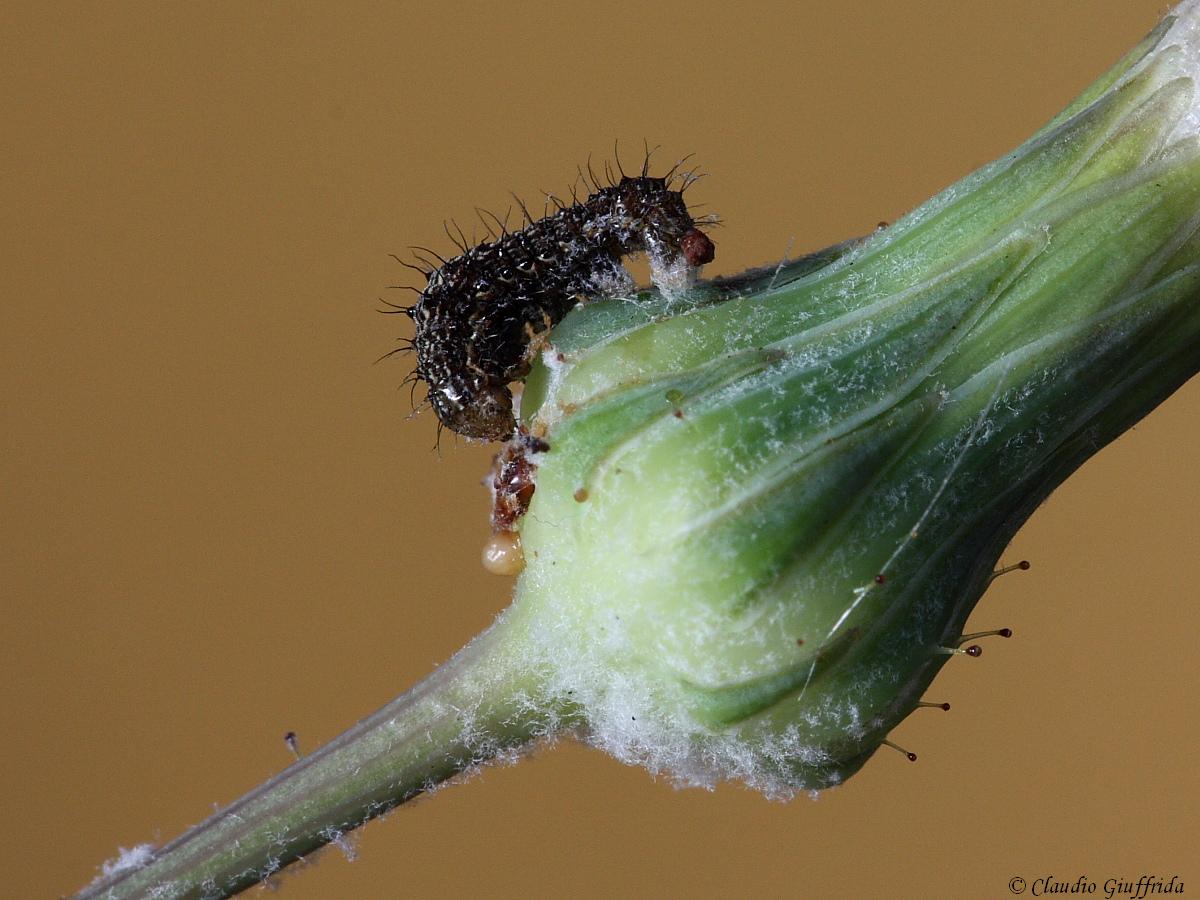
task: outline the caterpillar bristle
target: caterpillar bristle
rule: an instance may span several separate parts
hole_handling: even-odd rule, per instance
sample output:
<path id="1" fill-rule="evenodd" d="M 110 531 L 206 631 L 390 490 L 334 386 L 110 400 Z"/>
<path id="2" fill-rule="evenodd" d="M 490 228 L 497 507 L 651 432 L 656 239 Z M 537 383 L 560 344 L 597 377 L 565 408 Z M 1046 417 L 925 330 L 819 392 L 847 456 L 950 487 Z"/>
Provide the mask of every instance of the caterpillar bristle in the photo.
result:
<path id="1" fill-rule="evenodd" d="M 410 263 L 404 260 L 395 254 L 389 254 L 396 262 L 410 269 L 419 273 L 428 280 L 428 279 L 433 269 L 427 269 Z"/>
<path id="2" fill-rule="evenodd" d="M 582 165 L 577 165 L 577 177 L 572 184 L 572 192 L 574 197 L 575 195 L 577 186 L 581 184 L 586 192 L 590 192 L 596 189 L 589 181 L 588 176 L 584 173 Z"/>
<path id="3" fill-rule="evenodd" d="M 434 272 L 439 268 L 437 264 L 416 252 L 414 252 L 412 257 L 420 263 L 428 267 L 424 272 L 427 280 L 431 278 Z"/>
<path id="4" fill-rule="evenodd" d="M 469 249 L 465 242 L 466 241 L 460 242 L 456 236 L 451 233 L 448 222 L 443 219 L 443 228 L 448 238 L 459 248 L 462 253 L 466 253 Z"/>
<path id="5" fill-rule="evenodd" d="M 418 403 L 415 398 L 415 391 L 424 378 L 419 372 L 415 370 L 404 378 L 397 387 L 397 392 L 407 385 L 410 387 L 410 416 L 416 414 L 419 409 Z"/>
<path id="6" fill-rule="evenodd" d="M 664 182 L 669 185 L 672 183 L 676 173 L 682 165 L 694 156 L 694 153 L 690 153 L 677 161 L 663 177 Z"/>
<path id="7" fill-rule="evenodd" d="M 473 243 L 469 243 L 465 235 L 455 219 L 451 219 L 451 224 L 453 224 L 464 246 L 468 247 L 473 246 Z"/>
<path id="8" fill-rule="evenodd" d="M 644 137 L 643 141 L 644 147 L 644 159 L 641 171 L 641 177 L 647 177 L 648 175 L 652 154 L 659 149 L 660 145 L 655 145 L 654 149 L 648 145 L 648 141 Z"/>
<path id="9" fill-rule="evenodd" d="M 413 342 L 406 339 L 401 339 L 405 341 L 405 345 L 400 347 L 395 348 L 385 353 L 376 359 L 373 364 L 377 364 L 393 356 L 411 352 L 415 349 Z"/>
<path id="10" fill-rule="evenodd" d="M 390 308 L 384 309 L 375 310 L 379 313 L 389 315 L 401 314 L 406 315 L 410 318 L 414 318 L 415 314 L 415 307 L 409 307 L 392 303 L 382 298 L 377 298 L 378 302 Z"/>
<path id="11" fill-rule="evenodd" d="M 448 261 L 439 254 L 432 250 L 421 246 L 411 246 L 407 249 L 411 251 L 419 251 L 429 255 L 438 260 L 441 266 L 445 266 Z M 433 268 L 438 268 L 438 265 Z"/>
<path id="12" fill-rule="evenodd" d="M 521 211 L 524 219 L 527 225 L 533 225 L 535 221 L 531 216 L 525 203 L 515 193 L 510 192 L 511 195 Z"/>
<path id="13" fill-rule="evenodd" d="M 505 216 L 503 222 L 499 220 L 499 216 L 495 214 L 489 209 L 485 209 L 484 211 L 487 215 L 492 217 L 492 221 L 496 223 L 496 227 L 500 229 L 500 235 L 503 238 L 509 234 L 509 223 L 508 216 Z"/>
<path id="14" fill-rule="evenodd" d="M 487 231 L 489 236 L 493 240 L 498 239 L 498 235 L 493 231 L 491 227 L 484 218 L 483 213 L 485 212 L 479 207 L 475 207 L 475 211 L 480 222 Z"/>
<path id="15" fill-rule="evenodd" d="M 421 399 L 422 400 L 415 404 L 411 412 L 406 416 L 406 420 L 415 420 L 427 406 L 432 408 L 432 404 L 427 397 Z"/>

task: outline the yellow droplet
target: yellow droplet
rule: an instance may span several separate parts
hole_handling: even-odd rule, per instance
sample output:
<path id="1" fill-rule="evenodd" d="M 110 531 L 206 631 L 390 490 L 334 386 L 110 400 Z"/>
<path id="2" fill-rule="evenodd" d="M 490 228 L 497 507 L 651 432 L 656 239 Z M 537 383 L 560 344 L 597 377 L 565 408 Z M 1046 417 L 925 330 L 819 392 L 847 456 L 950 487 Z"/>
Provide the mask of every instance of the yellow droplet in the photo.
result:
<path id="1" fill-rule="evenodd" d="M 484 547 L 482 557 L 483 567 L 492 574 L 509 576 L 518 574 L 524 569 L 525 561 L 519 533 L 505 531 L 494 533 Z"/>

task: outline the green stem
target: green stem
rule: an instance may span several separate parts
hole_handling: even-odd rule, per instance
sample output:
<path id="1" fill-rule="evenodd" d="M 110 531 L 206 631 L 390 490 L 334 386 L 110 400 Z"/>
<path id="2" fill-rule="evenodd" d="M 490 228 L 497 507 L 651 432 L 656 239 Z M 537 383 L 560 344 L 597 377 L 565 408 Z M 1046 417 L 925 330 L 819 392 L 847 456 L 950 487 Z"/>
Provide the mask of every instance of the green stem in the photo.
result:
<path id="1" fill-rule="evenodd" d="M 555 709 L 542 698 L 537 676 L 518 646 L 520 630 L 511 614 L 496 624 L 421 683 L 319 749 L 174 840 L 155 850 L 148 864 L 100 878 L 78 894 L 76 898 L 216 898 L 230 896 L 256 884 L 357 827 L 462 772 L 556 730 L 561 722 Z"/>

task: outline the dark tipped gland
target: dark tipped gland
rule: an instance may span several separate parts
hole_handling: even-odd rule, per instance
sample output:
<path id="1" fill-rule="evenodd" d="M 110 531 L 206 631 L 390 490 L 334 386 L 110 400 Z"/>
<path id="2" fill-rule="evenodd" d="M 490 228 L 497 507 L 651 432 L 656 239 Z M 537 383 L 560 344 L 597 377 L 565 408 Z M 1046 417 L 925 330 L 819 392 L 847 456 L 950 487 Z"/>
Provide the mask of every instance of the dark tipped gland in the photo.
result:
<path id="1" fill-rule="evenodd" d="M 949 711 L 951 707 L 950 702 L 939 702 L 918 701 L 916 705 L 917 708 L 936 708 L 945 711 Z"/>
<path id="2" fill-rule="evenodd" d="M 1031 568 L 1031 564 L 1029 560 L 1022 560 L 1018 563 L 1003 567 L 992 572 L 989 578 L 989 584 L 998 578 L 1013 571 L 1027 571 Z"/>
<path id="3" fill-rule="evenodd" d="M 998 629 L 977 632 L 961 635 L 955 644 L 959 646 L 970 641 L 986 637 L 997 636 L 1007 639 L 1013 637 L 1013 629 L 1006 627 Z"/>
<path id="4" fill-rule="evenodd" d="M 966 648 L 954 647 L 937 647 L 934 652 L 947 655 L 965 655 L 973 657 L 978 657 L 982 655 L 983 648 L 976 644 Z"/>
<path id="5" fill-rule="evenodd" d="M 889 747 L 904 755 L 910 762 L 917 762 L 917 755 L 913 752 L 906 750 L 895 743 L 885 738 L 881 743 L 885 746 Z"/>

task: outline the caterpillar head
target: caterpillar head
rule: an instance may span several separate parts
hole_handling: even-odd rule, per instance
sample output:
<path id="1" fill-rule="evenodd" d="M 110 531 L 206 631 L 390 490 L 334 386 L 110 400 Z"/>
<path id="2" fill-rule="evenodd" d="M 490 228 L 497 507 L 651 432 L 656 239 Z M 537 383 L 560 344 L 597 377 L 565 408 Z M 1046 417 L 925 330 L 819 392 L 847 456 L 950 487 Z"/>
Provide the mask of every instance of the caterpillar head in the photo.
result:
<path id="1" fill-rule="evenodd" d="M 454 431 L 467 437 L 491 441 L 507 441 L 517 428 L 512 409 L 512 395 L 506 385 L 481 377 L 461 381 L 453 379 L 440 384 L 429 383 L 428 399 L 440 422 Z"/>

